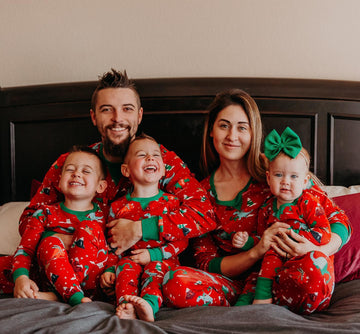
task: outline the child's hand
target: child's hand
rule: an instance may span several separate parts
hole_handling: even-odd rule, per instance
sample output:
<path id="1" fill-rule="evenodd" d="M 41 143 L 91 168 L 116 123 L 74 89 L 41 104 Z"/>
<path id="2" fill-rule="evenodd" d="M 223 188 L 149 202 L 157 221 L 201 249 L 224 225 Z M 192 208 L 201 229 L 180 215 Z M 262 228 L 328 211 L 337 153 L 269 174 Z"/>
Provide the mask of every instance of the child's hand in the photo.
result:
<path id="1" fill-rule="evenodd" d="M 136 263 L 140 264 L 141 265 L 147 265 L 151 260 L 149 251 L 146 249 L 139 249 L 131 251 L 131 254 L 130 259 Z"/>
<path id="2" fill-rule="evenodd" d="M 115 282 L 116 276 L 115 278 L 115 273 L 109 272 L 104 272 L 100 277 L 100 286 L 103 290 L 105 294 L 109 296 L 114 294 L 115 292 L 114 288 Z"/>
<path id="3" fill-rule="evenodd" d="M 238 248 L 243 248 L 246 243 L 249 237 L 248 233 L 247 232 L 243 232 L 239 231 L 240 232 L 236 232 L 233 237 L 232 242 L 233 247 Z"/>
<path id="4" fill-rule="evenodd" d="M 24 275 L 22 275 L 17 278 L 15 282 L 14 293 L 14 297 L 17 298 L 36 298 L 37 292 L 38 294 L 39 289 L 35 282 L 31 280 L 28 276 Z"/>

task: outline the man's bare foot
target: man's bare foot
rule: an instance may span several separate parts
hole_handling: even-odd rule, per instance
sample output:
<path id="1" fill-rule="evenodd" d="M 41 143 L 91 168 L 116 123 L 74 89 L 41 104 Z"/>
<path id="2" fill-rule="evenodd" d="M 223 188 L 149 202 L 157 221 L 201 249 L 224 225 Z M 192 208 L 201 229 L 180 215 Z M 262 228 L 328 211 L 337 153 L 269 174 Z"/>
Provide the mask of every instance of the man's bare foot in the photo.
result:
<path id="1" fill-rule="evenodd" d="M 36 299 L 47 300 L 54 301 L 58 301 L 58 298 L 55 293 L 51 292 L 40 292 L 40 291 L 36 293 L 35 296 Z"/>
<path id="2" fill-rule="evenodd" d="M 272 298 L 268 298 L 270 299 L 258 300 L 259 299 L 254 299 L 253 304 L 272 304 Z"/>
<path id="3" fill-rule="evenodd" d="M 90 298 L 86 297 L 85 297 L 81 299 L 81 303 L 85 303 L 92 302 L 92 300 Z"/>
<path id="4" fill-rule="evenodd" d="M 136 314 L 134 306 L 130 303 L 123 303 L 117 306 L 115 314 L 120 318 L 118 319 L 136 319 Z"/>
<path id="5" fill-rule="evenodd" d="M 137 317 L 141 320 L 147 321 L 150 322 L 154 322 L 154 317 L 153 310 L 151 306 L 147 301 L 140 297 L 131 295 L 125 295 L 123 299 L 129 302 L 127 303 L 131 303 L 135 309 Z"/>

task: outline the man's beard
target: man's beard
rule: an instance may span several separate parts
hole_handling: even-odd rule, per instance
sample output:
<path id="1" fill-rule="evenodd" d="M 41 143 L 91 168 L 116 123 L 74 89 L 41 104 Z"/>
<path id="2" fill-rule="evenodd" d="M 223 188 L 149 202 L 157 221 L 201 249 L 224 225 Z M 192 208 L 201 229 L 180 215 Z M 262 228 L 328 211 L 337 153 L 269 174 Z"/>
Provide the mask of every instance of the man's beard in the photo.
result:
<path id="1" fill-rule="evenodd" d="M 128 148 L 131 138 L 129 135 L 123 142 L 119 144 L 115 144 L 107 137 L 106 136 L 103 140 L 104 150 L 108 155 L 115 157 L 121 158 L 122 161 Z"/>

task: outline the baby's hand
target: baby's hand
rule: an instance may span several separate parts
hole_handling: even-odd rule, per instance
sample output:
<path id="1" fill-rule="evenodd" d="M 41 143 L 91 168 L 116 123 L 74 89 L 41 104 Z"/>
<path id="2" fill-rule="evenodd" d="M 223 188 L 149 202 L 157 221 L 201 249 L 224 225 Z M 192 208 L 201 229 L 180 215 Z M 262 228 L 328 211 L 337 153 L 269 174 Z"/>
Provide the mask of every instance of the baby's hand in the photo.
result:
<path id="1" fill-rule="evenodd" d="M 107 295 L 111 295 L 115 293 L 114 288 L 115 282 L 116 276 L 115 278 L 115 273 L 111 272 L 104 272 L 100 277 L 100 286 Z"/>
<path id="2" fill-rule="evenodd" d="M 249 237 L 248 233 L 247 232 L 243 232 L 239 231 L 240 232 L 236 232 L 233 236 L 232 243 L 233 247 L 238 248 L 243 248 L 246 243 Z"/>
<path id="3" fill-rule="evenodd" d="M 146 249 L 137 249 L 132 251 L 131 250 L 131 254 L 130 259 L 136 263 L 140 264 L 141 265 L 147 265 L 151 260 L 149 251 Z"/>

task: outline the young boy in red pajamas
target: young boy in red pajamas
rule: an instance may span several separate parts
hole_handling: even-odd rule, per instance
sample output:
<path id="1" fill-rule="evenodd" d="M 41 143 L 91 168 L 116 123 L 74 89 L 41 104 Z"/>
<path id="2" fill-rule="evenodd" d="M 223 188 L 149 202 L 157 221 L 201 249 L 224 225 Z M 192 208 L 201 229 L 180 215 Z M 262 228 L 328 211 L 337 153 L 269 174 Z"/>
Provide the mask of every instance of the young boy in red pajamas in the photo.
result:
<path id="1" fill-rule="evenodd" d="M 155 315 L 161 305 L 163 300 L 161 288 L 164 276 L 169 270 L 173 270 L 179 263 L 177 255 L 187 248 L 188 240 L 170 242 L 165 237 L 161 240 L 139 241 L 128 251 L 119 257 L 110 255 L 108 267 L 102 275 L 99 283 L 105 290 L 112 289 L 115 283 L 116 301 L 117 305 L 116 314 L 120 319 L 133 319 L 138 318 L 147 321 L 154 321 Z M 159 218 L 161 227 L 161 216 L 170 212 L 179 205 L 179 200 L 174 195 L 165 193 L 159 189 L 159 181 L 165 174 L 165 168 L 162 158 L 160 147 L 154 139 L 145 135 L 140 135 L 131 142 L 121 168 L 122 174 L 130 179 L 133 185 L 132 192 L 113 202 L 110 211 L 110 220 L 124 218 L 133 220 Z M 139 295 L 139 285 L 141 285 L 141 290 Z"/>
<path id="2" fill-rule="evenodd" d="M 85 297 L 84 291 L 89 292 L 96 289 L 96 280 L 105 267 L 108 255 L 106 241 L 104 233 L 105 227 L 105 218 L 98 205 L 92 202 L 95 195 L 103 192 L 107 185 L 104 179 L 106 170 L 96 152 L 88 147 L 75 146 L 67 157 L 62 170 L 59 186 L 64 196 L 64 201 L 50 205 L 43 205 L 35 212 L 27 225 L 19 245 L 13 257 L 13 264 L 12 273 L 15 284 L 14 291 L 14 297 L 23 298 L 56 299 L 56 294 L 35 291 L 32 282 L 29 278 L 30 265 L 36 255 L 40 267 L 60 298 L 72 305 L 91 301 L 90 297 Z"/>
<path id="3" fill-rule="evenodd" d="M 264 144 L 264 152 L 269 161 L 269 167 L 266 173 L 269 186 L 273 196 L 266 201 L 259 211 L 259 235 L 271 225 L 279 221 L 289 224 L 294 231 L 317 245 L 323 245 L 329 242 L 331 237 L 330 225 L 323 207 L 315 197 L 305 190 L 310 179 L 309 169 L 310 159 L 308 152 L 303 148 L 299 136 L 287 127 L 281 136 L 274 130 L 266 137 Z M 273 302 L 272 289 L 273 282 L 276 278 L 277 271 L 286 264 L 287 258 L 282 258 L 271 248 L 264 257 L 257 280 L 253 304 L 268 304 Z M 244 232 L 237 232 L 233 238 L 233 246 L 241 248 L 248 242 L 248 234 Z M 324 272 L 328 271 L 328 284 L 333 283 L 333 268 L 322 268 Z M 241 295 L 236 305 L 242 305 L 247 304 L 245 295 Z M 315 265 L 320 259 L 312 258 Z M 284 284 L 283 288 L 284 294 L 288 294 Z"/>

